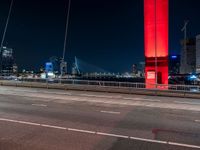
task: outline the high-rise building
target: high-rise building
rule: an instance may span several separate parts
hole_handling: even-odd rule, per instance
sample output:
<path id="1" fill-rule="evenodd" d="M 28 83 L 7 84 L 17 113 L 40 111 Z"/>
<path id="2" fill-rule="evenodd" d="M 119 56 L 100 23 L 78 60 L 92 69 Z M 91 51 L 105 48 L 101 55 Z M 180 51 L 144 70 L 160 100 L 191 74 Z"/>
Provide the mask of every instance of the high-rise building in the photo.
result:
<path id="1" fill-rule="evenodd" d="M 49 58 L 49 63 L 50 61 L 53 65 L 53 70 L 56 74 L 57 73 L 60 71 L 60 61 L 58 57 L 54 56 L 53 56 Z"/>
<path id="2" fill-rule="evenodd" d="M 145 74 L 145 62 L 141 62 L 139 63 L 140 65 L 140 69 L 143 75 Z"/>
<path id="3" fill-rule="evenodd" d="M 75 63 L 73 63 L 72 70 L 72 75 L 74 75 L 74 76 L 78 74 L 78 69 Z"/>
<path id="4" fill-rule="evenodd" d="M 191 73 L 196 71 L 196 40 L 195 38 L 191 38 L 186 40 L 182 40 L 181 43 L 182 47 L 181 54 L 181 60 L 180 73 L 182 74 L 186 74 Z"/>
<path id="5" fill-rule="evenodd" d="M 200 73 L 200 35 L 197 35 L 196 38 L 196 73 Z"/>
<path id="6" fill-rule="evenodd" d="M 0 67 L 1 67 L 0 69 L 2 77 L 3 76 L 9 76 L 13 74 L 13 66 L 14 62 L 13 53 L 13 49 L 11 48 L 3 47 L 1 50 L 0 57 L 1 55 L 1 63 Z"/>
<path id="7" fill-rule="evenodd" d="M 52 64 L 52 62 L 48 62 L 46 63 L 45 64 L 45 71 L 46 73 L 50 72 L 54 72 L 53 62 Z"/>
<path id="8" fill-rule="evenodd" d="M 132 67 L 132 72 L 133 74 L 137 74 L 138 73 L 138 69 L 137 64 L 133 64 Z"/>
<path id="9" fill-rule="evenodd" d="M 18 72 L 18 67 L 16 63 L 14 63 L 13 66 L 13 74 L 17 74 Z"/>

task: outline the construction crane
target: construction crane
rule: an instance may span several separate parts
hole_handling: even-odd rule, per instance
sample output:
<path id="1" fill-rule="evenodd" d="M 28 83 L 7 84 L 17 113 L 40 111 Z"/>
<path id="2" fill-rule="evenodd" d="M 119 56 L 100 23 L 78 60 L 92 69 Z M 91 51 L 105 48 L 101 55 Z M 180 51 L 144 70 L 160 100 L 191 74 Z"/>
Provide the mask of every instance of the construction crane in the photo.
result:
<path id="1" fill-rule="evenodd" d="M 186 20 L 183 27 L 181 31 L 184 32 L 184 40 L 187 40 L 187 26 L 189 22 L 190 21 Z"/>
<path id="2" fill-rule="evenodd" d="M 181 30 L 183 33 L 184 31 L 184 43 L 183 41 L 184 47 L 182 55 L 181 65 L 186 66 L 187 66 L 186 54 L 187 50 L 187 26 L 189 22 L 190 21 L 186 20 L 182 29 Z M 188 67 L 180 67 L 182 68 L 181 72 L 185 73 L 187 68 Z"/>

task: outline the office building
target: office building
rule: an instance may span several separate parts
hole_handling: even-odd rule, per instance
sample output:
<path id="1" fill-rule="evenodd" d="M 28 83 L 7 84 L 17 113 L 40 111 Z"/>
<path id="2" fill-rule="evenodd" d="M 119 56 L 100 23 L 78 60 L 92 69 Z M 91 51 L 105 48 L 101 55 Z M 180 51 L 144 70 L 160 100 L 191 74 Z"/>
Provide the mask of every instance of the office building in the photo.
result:
<path id="1" fill-rule="evenodd" d="M 200 73 L 200 35 L 197 35 L 196 38 L 196 73 Z"/>
<path id="2" fill-rule="evenodd" d="M 175 74 L 179 74 L 180 72 L 180 55 L 170 55 L 169 58 L 169 74 L 172 74 L 170 75 Z"/>
<path id="3" fill-rule="evenodd" d="M 13 68 L 14 62 L 13 53 L 13 49 L 5 47 L 3 47 L 0 54 L 1 54 L 1 69 L 0 67 L 1 71 L 1 75 L 4 76 L 9 76 L 13 74 Z"/>
<path id="4" fill-rule="evenodd" d="M 182 74 L 186 74 L 196 72 L 196 39 L 194 38 L 190 38 L 192 39 L 182 40 L 181 43 L 182 48 L 181 51 L 181 60 L 180 73 Z"/>

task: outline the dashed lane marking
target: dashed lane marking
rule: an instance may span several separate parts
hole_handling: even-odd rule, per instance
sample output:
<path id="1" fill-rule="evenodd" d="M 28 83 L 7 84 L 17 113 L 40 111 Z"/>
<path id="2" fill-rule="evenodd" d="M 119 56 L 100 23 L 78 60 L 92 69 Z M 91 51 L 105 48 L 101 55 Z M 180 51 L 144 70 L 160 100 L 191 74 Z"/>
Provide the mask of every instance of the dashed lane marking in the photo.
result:
<path id="1" fill-rule="evenodd" d="M 178 101 L 174 101 L 174 103 L 183 104 L 196 105 L 200 105 L 200 103 L 190 102 Z"/>
<path id="2" fill-rule="evenodd" d="M 110 96 L 100 95 L 86 94 L 77 94 L 80 96 L 92 97 L 101 98 L 106 98 L 110 99 L 115 98 L 121 98 L 121 96 Z"/>
<path id="3" fill-rule="evenodd" d="M 103 113 L 114 114 L 121 114 L 121 112 L 109 111 L 105 111 L 103 110 L 99 112 Z"/>
<path id="4" fill-rule="evenodd" d="M 32 106 L 45 107 L 47 107 L 47 105 L 43 104 L 32 104 Z"/>
<path id="5" fill-rule="evenodd" d="M 154 102 L 161 102 L 161 100 L 155 100 L 151 99 L 139 98 L 122 98 L 125 100 L 130 100 L 141 101 Z"/>

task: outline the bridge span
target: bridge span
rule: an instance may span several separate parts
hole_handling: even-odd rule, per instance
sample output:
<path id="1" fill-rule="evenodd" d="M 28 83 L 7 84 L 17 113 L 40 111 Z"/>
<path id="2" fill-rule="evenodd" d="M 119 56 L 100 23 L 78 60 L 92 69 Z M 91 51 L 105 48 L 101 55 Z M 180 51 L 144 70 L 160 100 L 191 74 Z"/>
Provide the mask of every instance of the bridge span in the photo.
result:
<path id="1" fill-rule="evenodd" d="M 200 149 L 200 102 L 198 99 L 139 95 L 131 94 L 96 92 L 52 89 L 0 86 L 0 138 L 0 149 L 5 149 L 10 150 L 14 148 L 22 150 L 31 149 L 38 150 L 42 149 L 47 150 L 52 150 L 56 149 L 61 150 L 67 149 L 100 150 L 128 150 L 132 149 L 137 150 L 152 150 L 159 149 L 166 150 L 170 149 L 175 150 L 187 150 Z"/>

